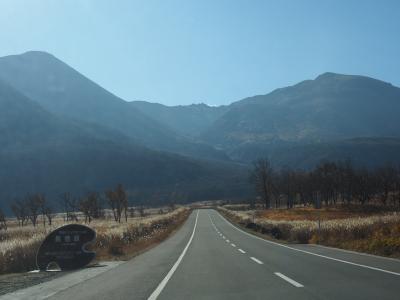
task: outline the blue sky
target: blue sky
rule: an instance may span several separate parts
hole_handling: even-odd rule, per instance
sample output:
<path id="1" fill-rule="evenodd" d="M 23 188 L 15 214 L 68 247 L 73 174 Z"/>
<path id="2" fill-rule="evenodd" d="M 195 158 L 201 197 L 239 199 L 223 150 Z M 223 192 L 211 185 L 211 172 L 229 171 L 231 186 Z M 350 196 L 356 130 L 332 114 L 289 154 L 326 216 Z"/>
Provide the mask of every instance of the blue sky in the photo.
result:
<path id="1" fill-rule="evenodd" d="M 107 89 L 126 100 L 146 100 L 171 105 L 203 102 L 214 105 L 225 104 L 256 94 L 265 94 L 276 88 L 293 84 L 305 79 L 311 79 L 326 71 L 350 74 L 360 74 L 382 79 L 400 87 L 400 1 L 336 0 L 326 0 L 258 1 L 254 0 L 136 1 L 69 0 L 37 1 L 0 0 L 0 56 L 20 53 L 31 50 L 43 50 L 53 54 Z"/>

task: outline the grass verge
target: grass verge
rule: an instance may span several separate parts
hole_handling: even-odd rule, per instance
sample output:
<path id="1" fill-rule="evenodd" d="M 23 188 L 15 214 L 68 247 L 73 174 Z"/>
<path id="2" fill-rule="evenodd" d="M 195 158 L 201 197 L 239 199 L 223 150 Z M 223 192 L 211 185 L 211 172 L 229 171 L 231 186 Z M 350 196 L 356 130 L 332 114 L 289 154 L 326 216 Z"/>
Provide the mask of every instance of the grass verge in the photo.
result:
<path id="1" fill-rule="evenodd" d="M 332 215 L 326 212 L 319 226 L 317 221 L 313 217 L 309 218 L 301 218 L 297 217 L 293 220 L 287 217 L 287 214 L 299 215 L 304 214 L 304 211 L 296 212 L 282 212 L 286 217 L 278 218 L 279 212 L 259 211 L 260 212 L 248 211 L 235 211 L 222 207 L 218 207 L 219 212 L 232 221 L 240 225 L 257 233 L 263 234 L 278 240 L 296 243 L 311 243 L 368 253 L 384 256 L 400 258 L 400 214 L 397 212 L 388 212 L 377 214 L 356 214 L 351 217 L 347 217 L 337 218 L 338 215 L 342 216 L 348 214 L 348 212 L 341 213 L 336 209 Z M 306 215 L 310 214 L 314 214 L 314 212 L 306 212 Z"/>
<path id="2" fill-rule="evenodd" d="M 173 211 L 165 214 L 156 214 L 145 217 L 129 218 L 127 222 L 117 223 L 111 219 L 105 220 L 95 220 L 88 225 L 97 232 L 96 242 L 89 248 L 97 253 L 95 262 L 109 260 L 127 260 L 140 253 L 156 245 L 167 237 L 181 226 L 190 214 L 190 209 L 183 207 L 179 207 Z M 60 226 L 67 224 L 61 218 L 54 221 L 54 225 L 50 227 L 35 226 L 37 227 L 28 226 L 20 227 L 15 224 L 10 226 L 8 230 L 0 232 L 0 274 L 24 272 L 36 269 L 36 253 L 42 242 L 48 233 Z"/>

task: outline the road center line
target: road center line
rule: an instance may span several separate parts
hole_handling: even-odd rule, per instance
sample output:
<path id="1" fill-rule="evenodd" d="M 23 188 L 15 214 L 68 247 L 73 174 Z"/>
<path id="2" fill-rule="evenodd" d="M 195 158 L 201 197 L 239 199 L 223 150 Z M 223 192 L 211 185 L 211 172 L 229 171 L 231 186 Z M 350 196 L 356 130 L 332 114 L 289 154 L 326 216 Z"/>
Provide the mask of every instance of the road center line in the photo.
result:
<path id="1" fill-rule="evenodd" d="M 188 242 L 185 247 L 178 259 L 164 278 L 153 292 L 148 299 L 149 300 L 155 300 L 160 294 L 174 273 L 181 262 L 187 251 L 193 239 L 197 225 L 197 224 L 199 212 L 198 210 L 197 213 L 194 226 L 193 231 Z"/>
<path id="2" fill-rule="evenodd" d="M 286 276 L 281 273 L 277 272 L 274 273 L 274 274 L 286 281 L 295 286 L 296 287 L 304 287 L 303 285 L 290 278 Z"/>
<path id="3" fill-rule="evenodd" d="M 232 247 L 236 247 L 236 245 L 232 243 L 231 244 Z"/>
<path id="4" fill-rule="evenodd" d="M 239 248 L 238 251 L 244 254 L 247 253 L 245 251 Z"/>
<path id="5" fill-rule="evenodd" d="M 295 251 L 315 256 L 335 261 L 343 263 L 360 267 L 369 269 L 386 273 L 398 276 L 400 276 L 400 273 L 395 272 L 370 266 L 356 263 L 327 256 L 315 253 L 308 251 L 295 248 L 282 244 L 264 239 L 244 231 L 241 229 L 237 227 L 227 220 L 218 212 L 217 213 L 220 217 L 222 219 L 231 226 L 237 230 L 253 238 L 258 239 L 264 242 Z"/>
<path id="6" fill-rule="evenodd" d="M 250 257 L 250 259 L 251 259 L 257 263 L 259 264 L 263 264 L 263 262 L 254 257 Z"/>
<path id="7" fill-rule="evenodd" d="M 231 241 L 227 240 L 225 241 L 228 243 Z"/>

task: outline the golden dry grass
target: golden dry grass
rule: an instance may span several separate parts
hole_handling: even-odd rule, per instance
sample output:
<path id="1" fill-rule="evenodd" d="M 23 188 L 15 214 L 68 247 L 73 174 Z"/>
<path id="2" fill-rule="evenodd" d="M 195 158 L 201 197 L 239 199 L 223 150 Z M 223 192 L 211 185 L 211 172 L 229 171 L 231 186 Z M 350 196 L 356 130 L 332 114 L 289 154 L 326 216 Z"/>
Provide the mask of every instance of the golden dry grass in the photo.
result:
<path id="1" fill-rule="evenodd" d="M 400 214 L 397 212 L 385 212 L 381 213 L 365 212 L 361 212 L 353 209 L 341 208 L 327 209 L 321 210 L 321 222 L 319 227 L 318 218 L 318 211 L 311 209 L 296 208 L 289 211 L 282 210 L 270 211 L 234 211 L 221 207 L 218 209 L 226 216 L 232 220 L 248 228 L 277 239 L 300 243 L 319 243 L 324 245 L 388 256 L 400 257 Z"/>
<path id="2" fill-rule="evenodd" d="M 95 230 L 97 234 L 96 242 L 91 247 L 96 253 L 96 260 L 126 259 L 153 245 L 166 237 L 181 224 L 184 222 L 189 214 L 189 209 L 184 207 L 180 207 L 171 212 L 163 214 L 152 214 L 145 217 L 140 217 L 128 218 L 128 222 L 116 223 L 112 218 L 95 220 L 87 225 Z M 0 231 L 0 274 L 14 272 L 28 271 L 36 268 L 35 260 L 37 251 L 41 243 L 49 232 L 61 226 L 72 222 L 65 222 L 61 216 L 59 216 L 53 220 L 53 225 L 44 227 L 41 223 L 35 227 L 28 225 L 23 227 L 19 227 L 16 221 L 9 222 L 9 227 L 7 231 Z"/>
<path id="3" fill-rule="evenodd" d="M 333 220 L 355 218 L 372 216 L 380 214 L 373 210 L 363 210 L 354 205 L 355 206 L 347 206 L 325 207 L 320 209 L 316 209 L 312 207 L 300 207 L 292 209 L 278 209 L 264 210 L 260 212 L 259 217 L 261 217 L 272 220 L 299 221 L 303 220 L 316 221 L 319 219 L 322 220 Z"/>

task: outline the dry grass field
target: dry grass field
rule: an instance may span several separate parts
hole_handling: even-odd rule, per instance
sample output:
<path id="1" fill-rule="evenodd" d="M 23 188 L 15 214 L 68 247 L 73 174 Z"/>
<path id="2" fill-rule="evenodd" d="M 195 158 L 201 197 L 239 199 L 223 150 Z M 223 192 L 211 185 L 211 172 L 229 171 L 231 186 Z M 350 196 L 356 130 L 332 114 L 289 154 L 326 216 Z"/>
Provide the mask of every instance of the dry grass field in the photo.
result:
<path id="1" fill-rule="evenodd" d="M 128 218 L 128 222 L 122 221 L 119 223 L 115 222 L 110 216 L 105 219 L 95 219 L 90 224 L 86 224 L 97 232 L 96 242 L 91 247 L 96 253 L 96 261 L 103 260 L 125 260 L 156 244 L 160 241 L 164 239 L 184 222 L 189 214 L 190 210 L 184 207 L 179 207 L 170 212 L 161 214 L 156 210 L 146 210 L 146 217 L 132 217 Z M 47 234 L 53 230 L 61 226 L 73 222 L 65 222 L 62 216 L 60 215 L 54 219 L 51 227 L 46 224 L 45 228 L 41 222 L 35 227 L 28 225 L 20 227 L 15 220 L 8 221 L 8 230 L 0 230 L 0 274 L 27 271 L 36 269 L 36 254 L 37 250 Z M 82 217 L 80 219 L 78 223 L 84 224 Z"/>
<path id="2" fill-rule="evenodd" d="M 270 236 L 276 239 L 300 243 L 315 243 L 352 250 L 380 255 L 396 257 L 400 257 L 400 213 L 393 211 L 380 211 L 375 207 L 364 208 L 355 206 L 337 206 L 318 210 L 311 208 L 295 208 L 288 210 L 284 209 L 268 210 L 246 210 L 242 211 L 229 209 L 222 207 L 218 208 L 225 216 L 245 227 Z"/>

